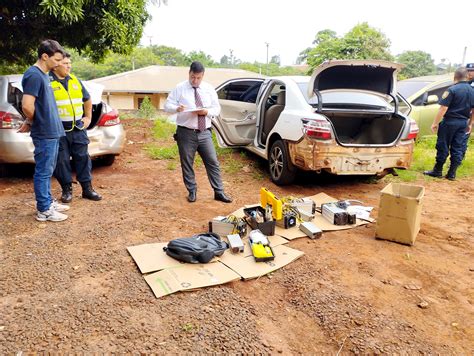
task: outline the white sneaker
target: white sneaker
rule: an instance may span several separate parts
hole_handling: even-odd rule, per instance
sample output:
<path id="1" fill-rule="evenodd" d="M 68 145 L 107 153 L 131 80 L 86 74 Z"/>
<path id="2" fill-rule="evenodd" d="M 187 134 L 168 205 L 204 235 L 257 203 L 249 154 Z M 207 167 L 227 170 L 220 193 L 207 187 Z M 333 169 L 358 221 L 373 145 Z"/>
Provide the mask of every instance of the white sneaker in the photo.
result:
<path id="1" fill-rule="evenodd" d="M 66 211 L 70 209 L 70 206 L 61 204 L 59 203 L 55 200 L 53 200 L 52 205 L 51 203 L 50 210 L 51 208 L 58 212 L 61 212 Z"/>
<path id="2" fill-rule="evenodd" d="M 36 219 L 39 221 L 50 221 L 57 222 L 67 220 L 68 216 L 59 212 L 52 207 L 50 207 L 50 209 L 46 211 L 42 212 L 37 211 Z"/>

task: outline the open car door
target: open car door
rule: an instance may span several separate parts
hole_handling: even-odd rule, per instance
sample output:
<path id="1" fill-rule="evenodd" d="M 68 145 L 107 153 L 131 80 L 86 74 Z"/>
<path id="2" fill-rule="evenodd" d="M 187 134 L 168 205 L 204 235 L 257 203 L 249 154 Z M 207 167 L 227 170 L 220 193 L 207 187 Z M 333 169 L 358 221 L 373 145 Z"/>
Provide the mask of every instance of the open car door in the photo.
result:
<path id="1" fill-rule="evenodd" d="M 258 91 L 264 79 L 255 79 L 238 79 L 229 81 L 220 86 L 217 90 L 222 113 L 219 116 L 212 119 L 212 123 L 216 130 L 220 145 L 231 147 L 246 146 L 253 143 L 256 133 L 256 126 L 257 122 L 256 115 L 257 107 L 255 102 Z"/>

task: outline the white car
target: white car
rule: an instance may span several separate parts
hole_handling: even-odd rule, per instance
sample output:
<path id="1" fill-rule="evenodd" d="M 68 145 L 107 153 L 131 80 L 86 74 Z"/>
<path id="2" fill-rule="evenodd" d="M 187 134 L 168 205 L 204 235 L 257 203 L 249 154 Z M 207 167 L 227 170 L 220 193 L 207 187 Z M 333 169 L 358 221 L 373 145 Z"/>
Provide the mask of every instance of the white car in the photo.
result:
<path id="1" fill-rule="evenodd" d="M 271 179 L 278 185 L 289 184 L 294 180 L 297 170 L 325 171 L 340 175 L 384 175 L 396 168 L 407 169 L 411 163 L 414 143 L 418 130 L 416 122 L 408 117 L 410 106 L 396 91 L 396 74 L 402 65 L 384 61 L 356 61 L 333 60 L 324 63 L 315 70 L 312 76 L 275 77 L 263 79 L 246 78 L 227 81 L 216 89 L 222 109 L 220 116 L 213 118 L 212 122 L 220 147 L 243 147 L 268 160 Z"/>
<path id="2" fill-rule="evenodd" d="M 34 146 L 29 133 L 21 133 L 17 132 L 24 119 L 21 113 L 21 102 L 22 98 L 21 75 L 6 75 L 0 77 L 0 173 L 6 169 L 4 163 L 34 163 Z M 93 105 L 93 112 L 92 119 L 87 131 L 90 142 L 88 150 L 91 157 L 100 159 L 103 165 L 110 165 L 114 162 L 115 156 L 120 154 L 123 150 L 125 142 L 125 132 L 117 111 L 113 109 L 101 100 L 103 86 L 96 83 L 83 81 L 83 83 L 90 93 Z"/>

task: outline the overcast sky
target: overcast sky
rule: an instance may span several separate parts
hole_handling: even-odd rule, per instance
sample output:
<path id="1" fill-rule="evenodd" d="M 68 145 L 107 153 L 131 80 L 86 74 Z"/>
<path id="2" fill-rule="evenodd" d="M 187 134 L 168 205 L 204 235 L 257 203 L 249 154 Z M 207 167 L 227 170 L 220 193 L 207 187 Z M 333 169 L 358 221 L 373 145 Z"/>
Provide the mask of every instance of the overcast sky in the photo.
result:
<path id="1" fill-rule="evenodd" d="M 474 1 L 463 0 L 450 2 L 420 1 L 414 0 L 383 1 L 359 0 L 289 0 L 242 0 L 238 1 L 216 0 L 168 0 L 168 6 L 149 5 L 149 9 L 152 19 L 145 27 L 141 45 L 165 45 L 175 47 L 186 52 L 201 50 L 212 56 L 215 61 L 219 61 L 224 54 L 229 56 L 232 49 L 234 57 L 244 61 L 266 63 L 267 48 L 265 43 L 269 43 L 269 60 L 274 55 L 280 55 L 282 65 L 293 65 L 300 52 L 310 46 L 317 32 L 324 29 L 334 30 L 338 36 L 342 36 L 358 23 L 365 22 L 384 33 L 391 42 L 391 53 L 395 55 L 408 50 L 421 50 L 431 54 L 437 64 L 443 57 L 452 63 L 461 63 L 465 47 L 467 47 L 465 63 L 474 62 L 474 31 L 472 14 Z"/>

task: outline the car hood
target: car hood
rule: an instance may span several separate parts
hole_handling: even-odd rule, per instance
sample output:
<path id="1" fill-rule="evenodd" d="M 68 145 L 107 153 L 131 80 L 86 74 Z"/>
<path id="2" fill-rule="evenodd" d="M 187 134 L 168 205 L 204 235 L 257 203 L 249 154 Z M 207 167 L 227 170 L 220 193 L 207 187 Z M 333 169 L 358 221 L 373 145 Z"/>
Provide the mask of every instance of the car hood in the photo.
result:
<path id="1" fill-rule="evenodd" d="M 323 63 L 314 70 L 308 85 L 308 97 L 314 96 L 315 90 L 321 92 L 326 90 L 345 89 L 372 91 L 387 95 L 396 95 L 396 72 L 405 66 L 393 62 L 378 60 L 331 60 Z"/>

